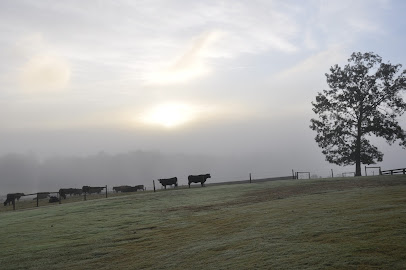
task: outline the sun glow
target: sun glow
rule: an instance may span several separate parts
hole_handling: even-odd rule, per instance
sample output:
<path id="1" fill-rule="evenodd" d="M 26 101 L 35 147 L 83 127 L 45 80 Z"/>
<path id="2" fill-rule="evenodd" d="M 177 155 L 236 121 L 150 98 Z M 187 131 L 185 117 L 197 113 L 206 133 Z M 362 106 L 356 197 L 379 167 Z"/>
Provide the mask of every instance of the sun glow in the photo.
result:
<path id="1" fill-rule="evenodd" d="M 172 128 L 180 126 L 185 124 L 195 119 L 199 110 L 195 107 L 190 105 L 178 103 L 170 103 L 156 106 L 149 110 L 141 117 L 141 121 L 145 124 L 161 126 L 167 128 Z"/>

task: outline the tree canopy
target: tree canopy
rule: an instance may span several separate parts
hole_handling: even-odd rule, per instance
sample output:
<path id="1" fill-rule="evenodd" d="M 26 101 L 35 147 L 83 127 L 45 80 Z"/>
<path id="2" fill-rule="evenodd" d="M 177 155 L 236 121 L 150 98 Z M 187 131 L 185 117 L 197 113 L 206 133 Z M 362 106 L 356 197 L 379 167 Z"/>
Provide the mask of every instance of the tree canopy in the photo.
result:
<path id="1" fill-rule="evenodd" d="M 379 55 L 372 53 L 353 53 L 344 67 L 335 65 L 330 68 L 330 73 L 325 73 L 329 89 L 317 94 L 315 102 L 312 102 L 313 111 L 319 117 L 311 120 L 310 128 L 317 132 L 315 139 L 325 156 L 327 161 L 339 165 L 356 165 L 355 176 L 361 176 L 361 164 L 374 164 L 383 160 L 383 153 L 379 151 L 377 147 L 371 144 L 370 140 L 371 136 L 384 138 L 390 145 L 399 140 L 399 145 L 406 148 L 406 133 L 399 124 L 398 119 L 406 110 L 406 104 L 401 94 L 406 88 L 406 70 L 401 71 L 401 64 L 384 63 Z"/>

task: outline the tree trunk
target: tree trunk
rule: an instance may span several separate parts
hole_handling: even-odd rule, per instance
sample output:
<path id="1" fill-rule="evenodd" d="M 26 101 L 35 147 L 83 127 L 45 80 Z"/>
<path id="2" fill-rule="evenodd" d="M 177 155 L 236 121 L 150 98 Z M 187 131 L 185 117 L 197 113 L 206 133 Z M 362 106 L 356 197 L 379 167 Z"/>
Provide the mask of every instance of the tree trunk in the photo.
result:
<path id="1" fill-rule="evenodd" d="M 356 163 L 356 169 L 355 176 L 361 176 L 361 164 L 360 160 L 357 160 Z"/>
<path id="2" fill-rule="evenodd" d="M 361 146 L 362 128 L 362 102 L 361 104 L 361 108 L 357 125 L 357 136 L 356 140 L 355 159 L 356 168 L 355 172 L 355 176 L 361 176 Z"/>

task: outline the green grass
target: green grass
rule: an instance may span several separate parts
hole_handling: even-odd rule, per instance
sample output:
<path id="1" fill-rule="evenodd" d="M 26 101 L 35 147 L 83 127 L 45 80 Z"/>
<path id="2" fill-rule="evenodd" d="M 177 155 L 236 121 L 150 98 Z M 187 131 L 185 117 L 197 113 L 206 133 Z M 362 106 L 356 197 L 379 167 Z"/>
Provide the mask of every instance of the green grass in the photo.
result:
<path id="1" fill-rule="evenodd" d="M 299 180 L 218 186 L 149 192 L 84 201 L 18 211 L 0 213 L 0 269 L 238 269 L 406 269 L 406 176 L 377 176 L 371 177 L 313 180 Z"/>

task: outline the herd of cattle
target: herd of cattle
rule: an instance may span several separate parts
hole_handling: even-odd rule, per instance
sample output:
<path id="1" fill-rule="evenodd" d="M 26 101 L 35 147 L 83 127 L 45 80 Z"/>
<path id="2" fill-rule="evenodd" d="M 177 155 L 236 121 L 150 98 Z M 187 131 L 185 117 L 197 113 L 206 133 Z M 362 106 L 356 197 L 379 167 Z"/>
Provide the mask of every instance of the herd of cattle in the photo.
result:
<path id="1" fill-rule="evenodd" d="M 95 193 L 100 194 L 102 190 L 107 187 L 97 187 L 83 186 L 82 189 L 74 188 L 64 188 L 60 189 L 58 193 L 60 198 L 66 199 L 66 195 L 72 196 L 86 194 L 93 194 Z M 190 189 L 191 183 L 200 183 L 202 187 L 208 178 L 211 178 L 210 174 L 204 174 L 200 175 L 188 175 L 188 185 Z M 138 190 L 145 190 L 144 185 L 140 185 L 132 186 L 125 185 L 113 187 L 113 191 L 118 192 L 135 192 Z M 11 193 L 7 194 L 7 198 L 4 202 L 4 206 L 10 205 L 10 204 L 15 202 L 15 200 L 19 201 L 22 196 L 28 196 L 23 193 Z M 178 187 L 178 180 L 176 176 L 171 178 L 163 179 L 157 179 L 166 190 L 166 186 L 171 186 Z M 49 192 L 36 193 L 37 197 L 33 199 L 35 200 L 49 198 L 49 203 L 57 202 L 61 199 L 55 196 L 50 196 Z"/>

